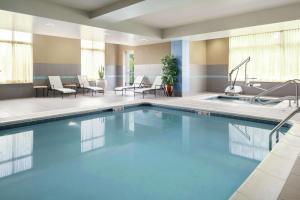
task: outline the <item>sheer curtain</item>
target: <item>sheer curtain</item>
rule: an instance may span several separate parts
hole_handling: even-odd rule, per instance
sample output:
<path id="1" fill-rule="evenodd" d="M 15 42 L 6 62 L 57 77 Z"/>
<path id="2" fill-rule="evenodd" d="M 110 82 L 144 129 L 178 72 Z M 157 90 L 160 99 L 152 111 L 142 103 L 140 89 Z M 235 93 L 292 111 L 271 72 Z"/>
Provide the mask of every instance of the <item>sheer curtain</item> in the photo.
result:
<path id="1" fill-rule="evenodd" d="M 298 79 L 300 78 L 300 29 L 296 29 L 294 30 L 284 31 L 282 34 L 283 46 L 282 51 L 282 55 L 283 59 L 282 62 L 281 75 L 281 79 L 283 80 Z"/>
<path id="2" fill-rule="evenodd" d="M 249 78 L 257 78 L 256 81 L 279 82 L 289 80 L 289 79 L 300 78 L 300 64 L 299 60 L 300 50 L 300 30 L 288 30 L 286 31 L 265 33 L 250 35 L 231 37 L 229 40 L 229 70 L 235 67 L 243 60 L 250 56 L 251 60 L 248 65 L 247 72 Z M 242 68 L 238 76 L 238 80 L 245 80 L 244 72 L 244 68 Z"/>
<path id="3" fill-rule="evenodd" d="M 32 40 L 32 34 L 28 33 L 20 32 L 5 30 L 0 30 L 0 83 L 25 83 L 32 82 L 33 75 Z"/>
<path id="4" fill-rule="evenodd" d="M 249 56 L 251 57 L 251 61 L 248 63 L 247 72 L 249 78 L 256 78 L 260 81 L 278 81 L 280 70 L 281 61 L 280 60 L 280 32 L 276 32 L 272 33 L 266 33 L 253 35 L 249 35 L 234 37 L 229 38 L 229 69 L 233 68 L 236 66 Z M 244 72 L 245 68 L 241 68 L 239 73 L 238 80 L 245 80 L 245 74 Z"/>
<path id="5" fill-rule="evenodd" d="M 27 82 L 32 82 L 33 74 L 32 48 L 32 46 L 27 44 L 20 44 L 16 43 L 13 47 L 13 56 L 12 75 L 12 80 L 15 82 L 20 82 L 18 83 Z"/>
<path id="6" fill-rule="evenodd" d="M 95 41 L 86 40 L 82 40 L 81 43 L 81 74 L 83 75 L 87 75 L 87 77 L 91 80 L 95 80 L 99 78 L 98 73 L 99 68 L 102 66 L 104 67 L 105 62 L 104 43 Z"/>

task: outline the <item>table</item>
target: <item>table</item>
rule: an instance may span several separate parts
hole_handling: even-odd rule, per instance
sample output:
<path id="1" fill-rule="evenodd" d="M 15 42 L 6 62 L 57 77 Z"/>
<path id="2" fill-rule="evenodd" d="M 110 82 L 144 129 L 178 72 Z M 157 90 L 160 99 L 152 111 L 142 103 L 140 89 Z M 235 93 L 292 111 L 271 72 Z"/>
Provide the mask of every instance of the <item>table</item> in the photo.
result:
<path id="1" fill-rule="evenodd" d="M 38 97 L 38 89 L 42 89 L 43 93 L 43 98 L 45 96 L 44 91 L 46 88 L 46 92 L 48 89 L 48 86 L 41 85 L 37 85 L 32 87 L 35 89 L 36 97 Z M 47 96 L 48 96 L 48 92 L 47 92 Z"/>

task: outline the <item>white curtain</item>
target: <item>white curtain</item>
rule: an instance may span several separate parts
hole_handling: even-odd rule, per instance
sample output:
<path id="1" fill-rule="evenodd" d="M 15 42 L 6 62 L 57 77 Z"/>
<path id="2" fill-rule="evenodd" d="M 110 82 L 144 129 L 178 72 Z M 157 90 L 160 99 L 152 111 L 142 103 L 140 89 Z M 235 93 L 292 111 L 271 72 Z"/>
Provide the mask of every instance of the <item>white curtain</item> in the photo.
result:
<path id="1" fill-rule="evenodd" d="M 300 78 L 300 29 L 298 29 L 294 30 L 284 31 L 282 34 L 283 46 L 282 50 L 283 60 L 283 66 L 281 69 L 281 79 L 283 80 L 298 79 Z"/>
<path id="2" fill-rule="evenodd" d="M 86 40 L 82 40 L 81 43 L 81 73 L 82 75 L 86 75 L 90 80 L 94 80 L 99 79 L 98 72 L 99 69 L 102 65 L 104 68 L 105 61 L 104 44 L 105 43 Z"/>
<path id="3" fill-rule="evenodd" d="M 300 50 L 300 30 L 289 30 L 288 31 L 264 33 L 251 35 L 231 37 L 229 41 L 229 70 L 235 67 L 243 60 L 250 56 L 251 60 L 248 64 L 247 73 L 249 78 L 257 78 L 256 81 L 277 82 L 285 81 L 291 79 L 300 78 L 300 64 L 299 60 Z M 245 81 L 244 68 L 242 68 L 238 76 L 238 80 Z"/>
<path id="4" fill-rule="evenodd" d="M 6 83 L 12 81 L 12 56 L 13 58 L 12 49 L 12 44 L 7 42 L 0 42 L 0 71 L 1 69 L 0 76 L 0 82 L 2 83 Z"/>
<path id="5" fill-rule="evenodd" d="M 6 30 L 0 30 L 0 83 L 25 83 L 32 82 L 33 77 L 32 42 L 31 44 L 32 38 L 32 34 L 28 33 L 10 31 Z"/>
<path id="6" fill-rule="evenodd" d="M 16 43 L 13 47 L 13 55 L 12 80 L 15 82 L 32 82 L 33 74 L 32 46 L 28 44 L 20 44 Z"/>

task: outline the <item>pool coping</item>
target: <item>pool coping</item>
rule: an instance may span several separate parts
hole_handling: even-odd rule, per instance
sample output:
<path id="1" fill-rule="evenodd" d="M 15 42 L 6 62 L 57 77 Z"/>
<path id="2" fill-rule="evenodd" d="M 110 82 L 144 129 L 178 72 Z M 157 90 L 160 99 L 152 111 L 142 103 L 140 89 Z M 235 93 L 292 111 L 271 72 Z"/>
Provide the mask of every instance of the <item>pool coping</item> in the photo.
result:
<path id="1" fill-rule="evenodd" d="M 300 123 L 294 120 L 290 120 L 289 125 L 292 127 L 288 130 L 288 134 L 285 135 L 265 158 L 248 177 L 233 194 L 230 199 L 234 200 L 239 199 L 261 199 L 259 200 L 268 199 L 277 199 L 289 175 L 300 152 Z M 190 105 L 179 105 L 175 102 L 165 101 L 148 100 L 137 100 L 133 102 L 125 102 L 102 107 L 97 106 L 74 109 L 64 109 L 63 112 L 59 111 L 54 111 L 30 114 L 28 115 L 0 122 L 0 129 L 14 128 L 29 125 L 36 123 L 40 123 L 58 120 L 71 117 L 103 112 L 109 111 L 113 111 L 114 108 L 131 107 L 145 105 L 155 106 L 167 108 L 194 112 L 205 115 L 209 113 L 220 115 L 218 116 L 235 117 L 241 119 L 258 121 L 259 122 L 273 122 L 275 123 L 280 121 L 280 119 L 272 117 L 260 117 L 249 114 L 240 114 L 232 112 L 217 111 L 212 109 L 204 109 L 198 106 Z"/>

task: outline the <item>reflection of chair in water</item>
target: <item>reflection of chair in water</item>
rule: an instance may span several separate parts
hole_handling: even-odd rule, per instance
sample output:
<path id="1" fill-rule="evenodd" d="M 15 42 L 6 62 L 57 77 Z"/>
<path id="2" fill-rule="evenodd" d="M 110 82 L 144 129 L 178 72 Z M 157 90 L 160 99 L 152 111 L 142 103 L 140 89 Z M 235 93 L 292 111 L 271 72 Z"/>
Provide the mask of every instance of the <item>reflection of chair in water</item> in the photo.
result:
<path id="1" fill-rule="evenodd" d="M 26 131 L 28 132 L 23 132 L 10 135 L 7 135 L 0 137 L 0 178 L 12 175 L 32 168 L 32 163 L 33 141 L 33 131 Z"/>
<path id="2" fill-rule="evenodd" d="M 81 122 L 81 152 L 86 152 L 103 147 L 105 144 L 105 118 L 97 118 L 93 119 L 87 120 Z"/>
<path id="3" fill-rule="evenodd" d="M 269 151 L 268 148 L 268 142 L 269 130 L 244 125 L 236 124 L 229 123 L 229 148 L 231 153 L 237 155 L 248 158 L 261 161 Z"/>

